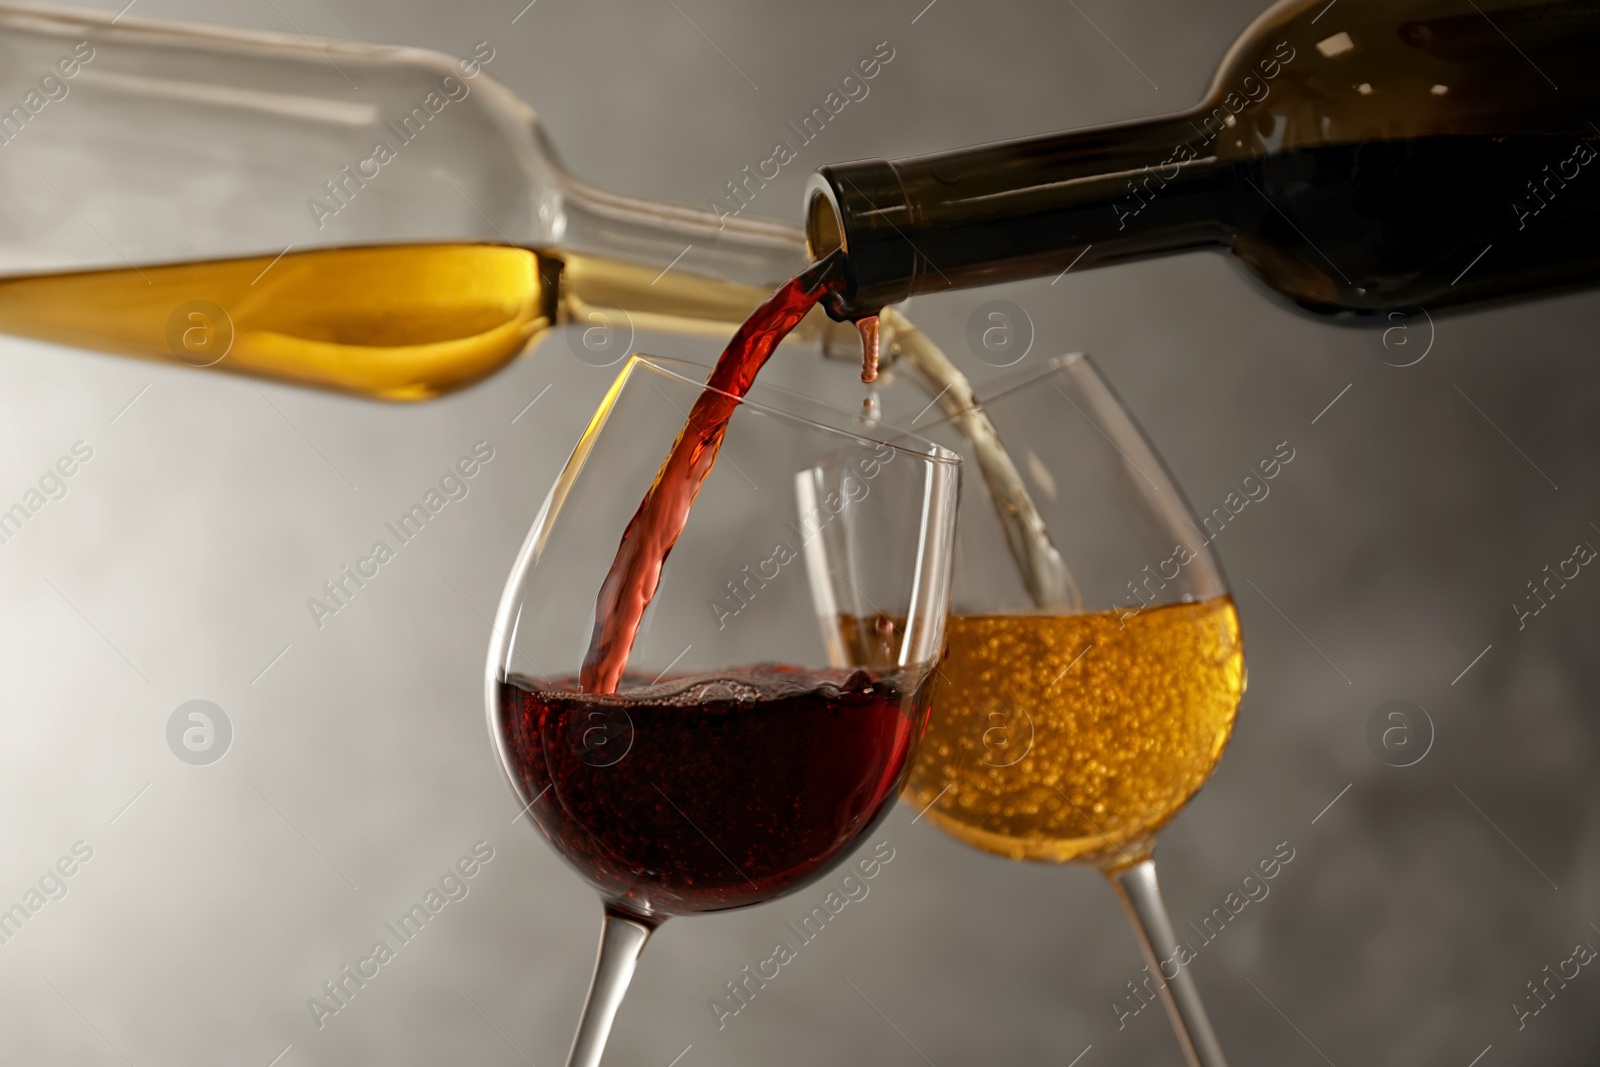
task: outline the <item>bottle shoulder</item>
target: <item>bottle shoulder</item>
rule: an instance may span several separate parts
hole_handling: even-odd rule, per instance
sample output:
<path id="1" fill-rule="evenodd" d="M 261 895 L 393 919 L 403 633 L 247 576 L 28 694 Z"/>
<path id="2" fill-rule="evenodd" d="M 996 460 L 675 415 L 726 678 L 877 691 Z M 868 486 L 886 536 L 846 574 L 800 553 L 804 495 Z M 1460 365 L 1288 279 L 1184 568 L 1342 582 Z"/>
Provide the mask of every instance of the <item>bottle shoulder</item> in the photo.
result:
<path id="1" fill-rule="evenodd" d="M 1238 158 L 1291 149 L 1383 139 L 1409 139 L 1446 136 L 1591 135 L 1587 117 L 1600 102 L 1600 9 L 1592 5 L 1510 0 L 1417 0 L 1399 6 L 1389 0 L 1288 0 L 1260 15 L 1228 52 L 1193 120 L 1215 142 L 1211 149 L 1221 158 Z"/>

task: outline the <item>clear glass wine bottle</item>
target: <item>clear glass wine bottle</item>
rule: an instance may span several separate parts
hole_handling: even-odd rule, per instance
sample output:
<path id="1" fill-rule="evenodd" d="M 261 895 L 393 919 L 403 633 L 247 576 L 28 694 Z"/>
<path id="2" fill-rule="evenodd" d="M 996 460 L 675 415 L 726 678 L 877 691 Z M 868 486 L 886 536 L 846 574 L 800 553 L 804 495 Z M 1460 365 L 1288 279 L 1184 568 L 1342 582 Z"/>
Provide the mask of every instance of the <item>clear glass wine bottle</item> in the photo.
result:
<path id="1" fill-rule="evenodd" d="M 562 169 L 532 109 L 490 75 L 500 60 L 492 42 L 480 42 L 459 58 L 417 49 L 0 6 L 0 331 L 107 351 L 231 370 L 395 400 L 427 399 L 491 374 L 554 325 L 576 322 L 599 363 L 625 357 L 633 328 L 707 330 L 725 338 L 762 299 L 806 264 L 799 228 L 606 192 L 578 180 Z M 801 336 L 854 347 L 853 333 L 814 316 Z"/>
<path id="2" fill-rule="evenodd" d="M 490 375 L 558 325 L 573 323 L 585 354 L 604 365 L 628 356 L 636 329 L 702 330 L 724 341 L 753 309 L 808 262 L 800 227 L 607 192 L 576 179 L 561 167 L 532 109 L 489 75 L 498 57 L 492 42 L 480 42 L 458 59 L 428 50 L 0 6 L 0 253 L 0 331 L 98 350 L 244 373 L 391 400 L 427 400 Z M 1041 606 L 1071 601 L 1071 583 L 1009 458 L 982 413 L 973 420 L 984 476 Z M 906 362 L 910 378 L 948 406 L 971 392 L 955 364 L 899 314 L 883 319 L 883 351 Z M 816 311 L 792 335 L 837 358 L 858 358 L 856 333 Z"/>

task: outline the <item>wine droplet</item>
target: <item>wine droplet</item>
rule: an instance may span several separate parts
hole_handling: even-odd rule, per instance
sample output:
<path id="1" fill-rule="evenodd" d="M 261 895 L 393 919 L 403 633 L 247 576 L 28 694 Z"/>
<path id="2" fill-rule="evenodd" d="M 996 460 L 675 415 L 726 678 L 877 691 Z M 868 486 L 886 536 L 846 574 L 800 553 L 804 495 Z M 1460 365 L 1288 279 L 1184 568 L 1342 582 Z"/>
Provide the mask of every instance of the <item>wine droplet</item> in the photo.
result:
<path id="1" fill-rule="evenodd" d="M 881 420 L 882 408 L 877 383 L 871 383 L 866 386 L 866 392 L 862 402 L 862 419 L 867 426 L 876 427 Z"/>
<path id="2" fill-rule="evenodd" d="M 868 315 L 856 320 L 855 324 L 861 336 L 863 352 L 861 382 L 868 384 L 877 381 L 880 351 L 879 330 L 879 319 L 877 315 Z"/>

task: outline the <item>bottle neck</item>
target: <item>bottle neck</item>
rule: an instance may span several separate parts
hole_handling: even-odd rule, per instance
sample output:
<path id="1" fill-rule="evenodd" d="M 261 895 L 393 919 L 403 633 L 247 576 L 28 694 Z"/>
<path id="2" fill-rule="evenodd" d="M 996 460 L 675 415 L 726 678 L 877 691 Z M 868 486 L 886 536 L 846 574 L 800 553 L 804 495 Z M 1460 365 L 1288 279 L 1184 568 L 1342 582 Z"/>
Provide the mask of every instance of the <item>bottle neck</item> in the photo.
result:
<path id="1" fill-rule="evenodd" d="M 813 258 L 843 245 L 851 284 L 835 313 L 868 311 L 922 293 L 1038 277 L 1223 241 L 1227 230 L 1218 216 L 1220 198 L 1229 191 L 1212 149 L 1217 137 L 1200 120 L 1209 113 L 1198 110 L 1156 119 L 996 143 L 956 151 L 890 161 L 872 160 L 823 167 L 811 180 L 807 192 L 807 242 Z"/>
<path id="2" fill-rule="evenodd" d="M 724 216 L 690 206 L 635 197 L 600 189 L 563 174 L 560 183 L 560 226 L 556 240 L 558 249 L 655 267 L 658 272 L 668 267 L 769 291 L 796 275 L 806 265 L 804 233 L 792 225 L 755 218 Z"/>
<path id="3" fill-rule="evenodd" d="M 559 226 L 553 228 L 555 277 L 554 321 L 586 324 L 610 321 L 616 309 L 623 310 L 632 329 L 703 333 L 723 341 L 752 311 L 807 265 L 805 233 L 794 225 L 749 217 L 721 215 L 689 206 L 628 196 L 586 185 L 564 173 L 559 173 Z M 800 341 L 819 342 L 826 355 L 859 360 L 859 344 L 853 330 L 832 322 L 818 310 L 790 335 Z"/>

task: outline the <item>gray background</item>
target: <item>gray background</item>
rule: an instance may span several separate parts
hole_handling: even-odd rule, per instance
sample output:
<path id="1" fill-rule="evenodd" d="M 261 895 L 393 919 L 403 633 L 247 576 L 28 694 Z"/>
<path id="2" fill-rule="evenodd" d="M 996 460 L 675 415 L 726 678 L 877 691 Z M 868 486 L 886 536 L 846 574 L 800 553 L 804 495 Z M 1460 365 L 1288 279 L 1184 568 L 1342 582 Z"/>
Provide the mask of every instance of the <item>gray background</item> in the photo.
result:
<path id="1" fill-rule="evenodd" d="M 80 838 L 95 855 L 0 954 L 0 1060 L 10 1063 L 257 1064 L 291 1064 L 560 1063 L 587 982 L 600 910 L 591 892 L 515 816 L 483 727 L 481 672 L 493 604 L 534 511 L 610 373 L 584 366 L 558 335 L 484 385 L 425 407 L 393 407 L 0 340 L 0 500 L 9 505 L 79 438 L 96 450 L 69 490 L 0 551 L 0 906 L 8 906 Z M 1594 771 L 1598 578 L 1586 572 L 1520 633 L 1510 606 L 1528 581 L 1597 533 L 1593 346 L 1600 296 L 1580 295 L 1443 320 L 1425 361 L 1395 369 L 1373 334 L 1320 326 L 1268 302 L 1223 257 L 1201 254 L 915 304 L 914 315 L 979 378 L 991 371 L 960 349 L 969 311 L 1000 294 L 1030 310 L 1041 354 L 1089 349 L 1148 428 L 1198 508 L 1210 509 L 1285 439 L 1298 458 L 1216 541 L 1244 614 L 1251 682 L 1235 739 L 1212 783 L 1165 833 L 1159 855 L 1175 921 L 1199 920 L 1283 841 L 1296 858 L 1195 964 L 1223 1043 L 1237 1064 L 1592 1064 L 1600 1050 L 1599 976 L 1587 969 L 1520 1032 L 1511 1004 L 1581 940 L 1600 946 L 1600 804 Z M 830 160 L 901 154 L 1173 110 L 1191 103 L 1256 5 L 1248 0 L 1082 0 L 1082 4 L 936 2 L 842 4 L 540 0 L 513 26 L 519 2 L 385 3 L 327 0 L 141 0 L 136 13 L 433 47 L 459 54 L 484 37 L 499 49 L 492 73 L 533 103 L 577 174 L 629 192 L 703 203 L 884 38 L 897 59 L 761 198 L 756 210 L 793 219 L 805 173 Z M 705 1004 L 823 890 L 736 914 L 668 923 L 648 950 L 618 1024 L 609 1063 L 709 1064 L 1177 1064 L 1166 1022 L 1152 1009 L 1118 1027 L 1109 1005 L 1142 965 L 1117 903 L 1092 871 L 1009 864 L 951 842 L 900 808 L 879 835 L 897 851 L 872 888 L 720 1033 Z M 497 451 L 470 491 L 319 633 L 304 600 L 481 438 Z M 496 850 L 472 888 L 319 1032 L 305 1002 L 478 839 Z M 1381 764 L 1364 740 L 1368 715 L 1391 698 L 1426 706 L 1438 733 L 1427 759 L 1405 770 Z M 167 717 L 189 699 L 214 700 L 232 718 L 233 748 L 210 767 L 182 763 L 166 748 Z M 849 375 L 794 358 L 779 376 Z M 657 350 L 708 359 L 706 347 L 661 339 Z M 686 14 L 759 86 L 755 90 L 685 19 Z M 551 392 L 514 426 L 510 419 L 548 384 Z"/>

